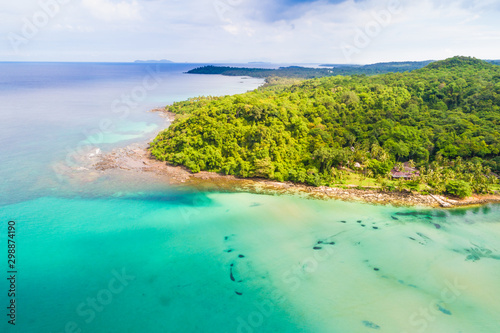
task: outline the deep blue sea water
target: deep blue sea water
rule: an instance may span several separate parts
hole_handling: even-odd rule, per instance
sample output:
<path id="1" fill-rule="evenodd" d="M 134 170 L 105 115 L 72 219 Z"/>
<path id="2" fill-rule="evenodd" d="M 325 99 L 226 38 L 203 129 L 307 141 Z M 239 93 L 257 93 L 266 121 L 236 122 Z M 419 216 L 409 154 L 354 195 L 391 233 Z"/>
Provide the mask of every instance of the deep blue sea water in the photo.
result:
<path id="1" fill-rule="evenodd" d="M 500 328 L 500 206 L 492 205 L 468 209 L 448 210 L 413 209 L 308 199 L 294 196 L 276 196 L 239 193 L 219 193 L 173 188 L 154 179 L 125 182 L 121 178 L 73 183 L 58 175 L 58 166 L 72 164 L 74 155 L 95 148 L 107 151 L 136 142 L 145 142 L 169 124 L 149 109 L 200 95 L 220 95 L 241 93 L 259 86 L 263 80 L 234 77 L 187 75 L 182 73 L 198 65 L 184 64 L 0 63 L 0 308 L 0 332 L 45 333 L 76 332 L 323 332 L 327 333 L 362 332 L 498 332 Z M 16 297 L 16 326 L 8 323 L 9 289 L 7 259 L 8 223 L 16 221 Z"/>

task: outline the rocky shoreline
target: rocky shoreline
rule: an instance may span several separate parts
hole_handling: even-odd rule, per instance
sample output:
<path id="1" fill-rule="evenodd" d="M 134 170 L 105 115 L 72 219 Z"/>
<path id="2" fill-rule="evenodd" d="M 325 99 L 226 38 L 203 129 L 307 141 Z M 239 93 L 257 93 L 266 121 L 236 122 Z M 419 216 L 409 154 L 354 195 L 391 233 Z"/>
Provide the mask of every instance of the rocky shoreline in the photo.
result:
<path id="1" fill-rule="evenodd" d="M 151 110 L 148 112 L 157 113 L 160 117 L 165 118 L 170 122 L 172 123 L 176 118 L 177 115 L 174 113 L 166 110 L 166 108 L 162 108 L 158 107 Z"/>
<path id="2" fill-rule="evenodd" d="M 134 173 L 149 174 L 160 177 L 169 184 L 189 187 L 205 191 L 249 192 L 254 193 L 304 195 L 308 197 L 322 199 L 334 199 L 348 201 L 355 201 L 376 204 L 390 204 L 396 206 L 410 206 L 441 207 L 450 208 L 464 206 L 480 205 L 490 203 L 500 203 L 500 195 L 477 196 L 477 195 L 464 199 L 453 199 L 439 195 L 425 195 L 407 192 L 385 192 L 375 189 L 339 188 L 325 187 L 327 186 L 316 187 L 288 182 L 278 182 L 266 179 L 250 178 L 244 179 L 216 173 L 203 171 L 198 173 L 193 173 L 181 166 L 175 166 L 156 160 L 147 149 L 147 144 L 136 144 L 123 148 L 117 149 L 107 154 L 92 154 L 90 162 L 85 169 L 101 176 L 118 170 L 128 173 Z"/>

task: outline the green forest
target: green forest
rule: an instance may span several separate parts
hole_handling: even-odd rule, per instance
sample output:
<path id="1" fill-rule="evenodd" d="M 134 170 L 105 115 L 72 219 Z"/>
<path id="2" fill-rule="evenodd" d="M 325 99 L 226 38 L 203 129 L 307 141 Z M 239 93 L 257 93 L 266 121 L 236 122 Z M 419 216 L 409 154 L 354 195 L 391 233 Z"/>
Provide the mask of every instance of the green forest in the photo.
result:
<path id="1" fill-rule="evenodd" d="M 150 145 L 150 151 L 157 159 L 177 165 L 184 165 L 193 172 L 204 170 L 244 177 L 259 177 L 282 181 L 289 181 L 317 186 L 336 186 L 350 183 L 353 173 L 384 190 L 417 191 L 466 197 L 473 193 L 488 193 L 497 188 L 500 163 L 500 67 L 478 59 L 465 57 L 456 57 L 431 63 L 425 67 L 410 72 L 373 75 L 332 76 L 306 80 L 271 78 L 265 86 L 250 92 L 232 96 L 194 98 L 166 107 L 178 115 L 175 122 L 167 129 L 161 132 Z M 391 169 L 403 170 L 403 161 L 413 165 L 421 172 L 408 180 L 391 180 Z"/>

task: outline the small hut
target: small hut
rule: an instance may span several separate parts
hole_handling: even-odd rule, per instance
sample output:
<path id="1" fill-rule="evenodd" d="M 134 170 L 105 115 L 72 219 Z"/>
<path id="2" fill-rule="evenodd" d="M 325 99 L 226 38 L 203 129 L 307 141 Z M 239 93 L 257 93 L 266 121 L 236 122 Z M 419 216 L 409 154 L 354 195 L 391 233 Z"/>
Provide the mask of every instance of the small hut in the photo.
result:
<path id="1" fill-rule="evenodd" d="M 420 172 L 415 168 L 410 166 L 408 161 L 403 164 L 403 170 L 397 170 L 395 166 L 391 171 L 391 175 L 393 179 L 402 179 L 409 180 L 414 176 L 419 176 Z"/>

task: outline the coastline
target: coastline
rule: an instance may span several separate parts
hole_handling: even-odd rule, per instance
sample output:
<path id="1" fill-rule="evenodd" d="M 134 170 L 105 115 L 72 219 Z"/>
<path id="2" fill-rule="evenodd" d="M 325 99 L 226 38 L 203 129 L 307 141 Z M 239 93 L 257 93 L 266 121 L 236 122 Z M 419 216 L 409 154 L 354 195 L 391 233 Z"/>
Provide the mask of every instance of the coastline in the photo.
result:
<path id="1" fill-rule="evenodd" d="M 137 173 L 159 177 L 172 186 L 189 187 L 202 191 L 245 192 L 260 194 L 281 195 L 303 195 L 310 198 L 319 199 L 330 199 L 387 205 L 411 207 L 448 208 L 468 207 L 493 203 L 500 203 L 500 195 L 476 195 L 463 199 L 453 199 L 440 195 L 425 195 L 407 192 L 384 192 L 374 189 L 340 188 L 322 186 L 317 187 L 289 182 L 277 182 L 269 179 L 253 178 L 238 178 L 233 176 L 204 171 L 193 173 L 183 166 L 174 166 L 168 163 L 156 160 L 147 149 L 147 144 L 135 144 L 115 150 L 107 154 L 101 154 L 92 157 L 92 161 L 87 169 L 102 175 L 119 170 L 133 175 Z M 168 113 L 164 111 L 164 116 L 171 117 Z"/>
<path id="2" fill-rule="evenodd" d="M 175 120 L 177 115 L 174 113 L 166 110 L 166 108 L 162 108 L 158 107 L 150 110 L 147 112 L 153 113 L 157 113 L 160 117 L 164 118 L 171 123 Z"/>
<path id="3" fill-rule="evenodd" d="M 183 166 L 176 166 L 155 159 L 148 150 L 149 143 L 154 137 L 146 141 L 133 144 L 105 153 L 96 148 L 79 157 L 77 166 L 59 169 L 59 176 L 65 176 L 70 183 L 93 182 L 100 178 L 112 177 L 120 174 L 124 179 L 139 178 L 154 181 L 183 189 L 189 188 L 201 191 L 238 192 L 273 195 L 298 195 L 313 199 L 329 200 L 328 199 L 365 203 L 379 205 L 389 205 L 405 207 L 450 208 L 470 207 L 494 203 L 500 203 L 500 195 L 474 195 L 465 199 L 451 198 L 441 195 L 426 195 L 408 192 L 385 192 L 378 189 L 367 187 L 360 189 L 353 185 L 340 187 L 314 186 L 289 182 L 278 182 L 273 180 L 260 178 L 239 178 L 234 176 L 204 171 L 193 173 Z M 156 108 L 149 111 L 157 113 L 171 123 L 175 120 L 177 115 L 163 108 Z"/>

